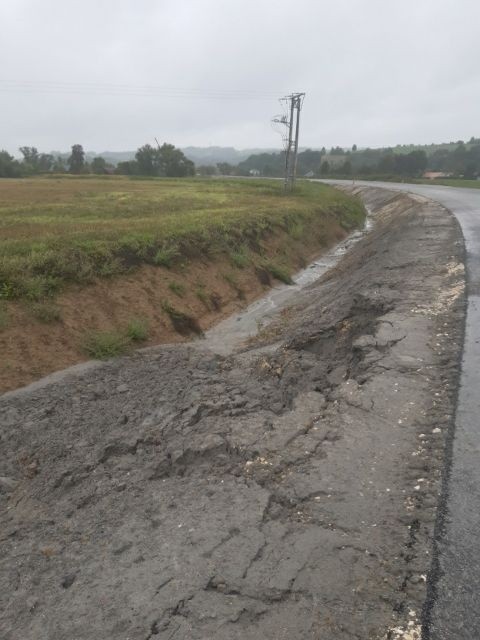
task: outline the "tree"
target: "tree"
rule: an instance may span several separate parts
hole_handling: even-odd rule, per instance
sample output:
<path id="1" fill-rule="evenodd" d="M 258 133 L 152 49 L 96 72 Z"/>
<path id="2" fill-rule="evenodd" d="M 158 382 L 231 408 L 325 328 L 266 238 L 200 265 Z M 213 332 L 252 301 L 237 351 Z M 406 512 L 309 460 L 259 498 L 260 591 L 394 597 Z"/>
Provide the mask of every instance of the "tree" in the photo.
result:
<path id="1" fill-rule="evenodd" d="M 138 171 L 141 175 L 174 177 L 184 177 L 194 175 L 195 171 L 195 164 L 187 158 L 180 149 L 177 149 L 173 144 L 164 143 L 160 148 L 153 148 L 150 144 L 146 144 L 138 149 L 135 157 L 138 165 Z"/>
<path id="2" fill-rule="evenodd" d="M 226 162 L 219 162 L 221 163 L 217 163 L 217 167 L 220 174 L 223 175 L 228 175 L 226 176 L 232 175 L 234 169 L 233 165 L 230 164 Z M 247 164 L 247 162 L 246 162 L 240 164 Z M 255 168 L 257 167 L 253 167 L 251 168 Z"/>
<path id="3" fill-rule="evenodd" d="M 26 170 L 30 173 L 36 172 L 38 170 L 38 166 L 39 156 L 37 148 L 33 147 L 24 146 L 19 149 L 23 156 L 23 163 L 25 166 Z"/>
<path id="4" fill-rule="evenodd" d="M 353 144 L 352 148 L 352 152 L 356 152 L 357 150 L 357 145 L 355 144 Z"/>
<path id="5" fill-rule="evenodd" d="M 42 173 L 46 173 L 51 171 L 54 165 L 55 160 L 53 155 L 43 153 L 39 155 L 37 165 L 38 171 Z"/>
<path id="6" fill-rule="evenodd" d="M 186 158 L 186 157 L 181 150 L 170 144 L 164 143 L 158 150 L 159 167 L 161 172 L 160 175 L 163 175 L 167 177 L 183 177 L 195 175 L 195 166 L 193 162 Z"/>
<path id="7" fill-rule="evenodd" d="M 137 150 L 135 157 L 138 164 L 138 172 L 142 175 L 151 176 L 158 175 L 158 150 L 153 148 L 150 144 L 145 144 Z"/>
<path id="8" fill-rule="evenodd" d="M 61 156 L 57 156 L 54 160 L 52 168 L 53 173 L 62 173 L 66 172 L 67 169 L 65 161 Z"/>
<path id="9" fill-rule="evenodd" d="M 19 177 L 22 175 L 22 171 L 20 163 L 13 158 L 8 152 L 4 150 L 0 150 L 0 177 Z"/>
<path id="10" fill-rule="evenodd" d="M 78 144 L 74 144 L 71 149 L 71 154 L 68 160 L 69 171 L 76 174 L 81 173 L 84 167 L 85 163 L 85 154 L 82 145 Z"/>
<path id="11" fill-rule="evenodd" d="M 198 173 L 202 176 L 210 176 L 215 175 L 216 171 L 216 170 L 215 166 L 211 165 L 202 165 L 197 168 Z"/>
<path id="12" fill-rule="evenodd" d="M 320 172 L 322 175 L 326 175 L 328 174 L 330 170 L 330 166 L 329 162 L 325 160 L 326 161 L 323 161 L 320 168 Z"/>
<path id="13" fill-rule="evenodd" d="M 133 160 L 129 161 L 123 161 L 118 163 L 115 170 L 115 173 L 121 175 L 137 175 L 139 172 L 139 166 L 137 161 Z"/>
<path id="14" fill-rule="evenodd" d="M 107 164 L 106 160 L 102 157 L 94 157 L 91 163 L 91 171 L 95 174 L 103 174 L 105 173 L 107 168 Z"/>

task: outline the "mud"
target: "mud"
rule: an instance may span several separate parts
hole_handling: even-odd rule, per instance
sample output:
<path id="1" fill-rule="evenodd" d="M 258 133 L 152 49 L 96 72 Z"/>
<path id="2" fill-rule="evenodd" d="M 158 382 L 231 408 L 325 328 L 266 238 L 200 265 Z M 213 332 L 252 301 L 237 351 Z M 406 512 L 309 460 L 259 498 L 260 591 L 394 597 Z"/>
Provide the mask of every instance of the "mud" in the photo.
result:
<path id="1" fill-rule="evenodd" d="M 423 199 L 372 189 L 359 189 L 375 219 L 374 230 L 349 251 L 337 267 L 299 294 L 295 307 L 284 311 L 252 344 L 226 356 L 192 344 L 164 346 L 69 375 L 48 385 L 0 397 L 1 477 L 0 635 L 7 640 L 113 639 L 117 640 L 178 639 L 419 639 L 446 439 L 451 428 L 464 314 L 463 242 L 456 221 L 444 208 Z"/>

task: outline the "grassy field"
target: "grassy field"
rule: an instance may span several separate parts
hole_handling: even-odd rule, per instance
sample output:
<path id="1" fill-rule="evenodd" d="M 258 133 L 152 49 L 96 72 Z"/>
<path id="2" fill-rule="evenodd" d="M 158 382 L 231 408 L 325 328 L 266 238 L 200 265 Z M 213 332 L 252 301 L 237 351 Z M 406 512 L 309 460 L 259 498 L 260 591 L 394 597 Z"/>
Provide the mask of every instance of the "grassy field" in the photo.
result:
<path id="1" fill-rule="evenodd" d="M 430 184 L 454 187 L 467 188 L 471 188 L 480 189 L 480 180 L 476 180 L 458 179 L 451 178 L 451 179 L 424 180 L 418 180 L 418 183 L 426 184 Z"/>
<path id="2" fill-rule="evenodd" d="M 300 238 L 304 227 L 316 219 L 323 223 L 334 218 L 346 231 L 358 225 L 365 215 L 361 203 L 323 184 L 302 183 L 294 195 L 283 196 L 281 182 L 256 180 L 147 179 L 108 176 L 104 177 L 53 177 L 0 180 L 0 300 L 22 299 L 37 301 L 56 294 L 69 283 L 89 283 L 96 279 L 129 272 L 142 264 L 165 266 L 179 265 L 193 257 L 229 253 L 234 261 L 248 260 L 249 250 L 272 229 L 282 228 L 294 237 Z"/>

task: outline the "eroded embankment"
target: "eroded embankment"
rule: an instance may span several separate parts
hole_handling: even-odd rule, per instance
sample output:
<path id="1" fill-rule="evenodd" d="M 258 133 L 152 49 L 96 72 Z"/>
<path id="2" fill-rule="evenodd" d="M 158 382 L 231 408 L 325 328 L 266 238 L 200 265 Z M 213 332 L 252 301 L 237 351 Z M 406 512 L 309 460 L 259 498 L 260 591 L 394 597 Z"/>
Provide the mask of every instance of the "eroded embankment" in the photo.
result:
<path id="1" fill-rule="evenodd" d="M 228 358 L 213 354 L 197 343 L 156 348 L 62 380 L 46 388 L 0 397 L 3 514 L 0 570 L 1 634 L 6 640 L 114 638 L 118 640 L 177 639 L 377 639 L 418 638 L 446 438 L 453 410 L 463 318 L 463 243 L 455 219 L 440 206 L 415 198 L 366 188 L 360 191 L 376 214 L 376 227 L 328 276 L 305 291 L 294 308 L 283 314 L 254 345 Z"/>
<path id="2" fill-rule="evenodd" d="M 99 279 L 87 286 L 70 286 L 53 300 L 48 299 L 42 303 L 8 302 L 6 327 L 2 323 L 3 305 L 0 309 L 0 392 L 17 388 L 50 373 L 97 356 L 94 349 L 86 350 L 91 337 L 108 332 L 120 342 L 123 335 L 127 335 L 130 322 L 145 327 L 145 340 L 130 346 L 140 346 L 184 342 L 197 332 L 203 331 L 258 298 L 283 276 L 287 277 L 346 236 L 348 232 L 333 216 L 325 215 L 325 219 L 317 219 L 303 225 L 293 234 L 279 227 L 271 229 L 245 249 L 245 254 L 218 252 L 206 256 L 200 252 L 174 264 L 171 268 L 144 265 L 126 276 Z M 283 272 L 276 275 L 275 267 Z M 175 313 L 181 319 L 176 323 Z"/>

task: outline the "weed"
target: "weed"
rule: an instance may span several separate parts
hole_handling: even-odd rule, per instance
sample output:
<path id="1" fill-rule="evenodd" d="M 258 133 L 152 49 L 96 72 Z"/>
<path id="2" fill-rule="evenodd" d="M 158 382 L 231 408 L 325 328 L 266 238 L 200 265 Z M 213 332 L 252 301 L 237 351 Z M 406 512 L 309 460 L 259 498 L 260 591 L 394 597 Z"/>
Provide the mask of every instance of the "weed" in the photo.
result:
<path id="1" fill-rule="evenodd" d="M 300 240 L 304 237 L 305 233 L 305 229 L 304 225 L 301 221 L 297 219 L 292 219 L 287 224 L 287 232 L 292 238 L 296 240 Z"/>
<path id="2" fill-rule="evenodd" d="M 153 259 L 154 264 L 158 266 L 163 266 L 169 268 L 171 267 L 174 260 L 179 254 L 178 249 L 172 246 L 170 247 L 163 247 L 158 249 Z"/>
<path id="3" fill-rule="evenodd" d="M 294 283 L 286 267 L 277 264 L 271 261 L 263 263 L 265 268 L 273 277 L 282 282 L 290 285 Z"/>
<path id="4" fill-rule="evenodd" d="M 61 321 L 61 312 L 59 308 L 55 305 L 49 302 L 37 302 L 30 305 L 29 309 L 34 318 L 43 323 L 48 324 Z"/>
<path id="5" fill-rule="evenodd" d="M 193 334 L 202 335 L 203 332 L 196 319 L 189 315 L 177 309 L 167 301 L 162 302 L 162 308 L 169 316 L 175 330 L 181 335 L 186 336 Z"/>
<path id="6" fill-rule="evenodd" d="M 108 331 L 94 331 L 88 332 L 84 338 L 83 345 L 83 349 L 86 354 L 95 359 L 99 359 L 103 360 L 115 357 L 124 354 L 128 349 L 130 341 L 123 333 L 113 330 Z"/>
<path id="7" fill-rule="evenodd" d="M 209 296 L 207 294 L 204 288 L 200 287 L 199 286 L 196 290 L 196 295 L 206 308 L 208 310 L 210 310 Z"/>
<path id="8" fill-rule="evenodd" d="M 136 342 L 142 342 L 147 340 L 149 331 L 148 321 L 144 318 L 133 318 L 127 326 L 126 331 L 126 335 L 131 341 Z"/>
<path id="9" fill-rule="evenodd" d="M 168 288 L 176 295 L 179 297 L 184 297 L 186 290 L 185 286 L 183 284 L 173 281 L 168 284 Z"/>
<path id="10" fill-rule="evenodd" d="M 230 252 L 229 257 L 232 265 L 240 269 L 245 268 L 248 264 L 250 260 L 249 259 L 248 253 L 245 247 L 241 247 L 235 251 Z"/>
<path id="11" fill-rule="evenodd" d="M 53 276 L 44 277 L 34 276 L 24 280 L 22 284 L 22 289 L 23 297 L 31 301 L 39 301 L 46 297 L 53 296 L 58 291 L 59 285 L 58 279 Z"/>

